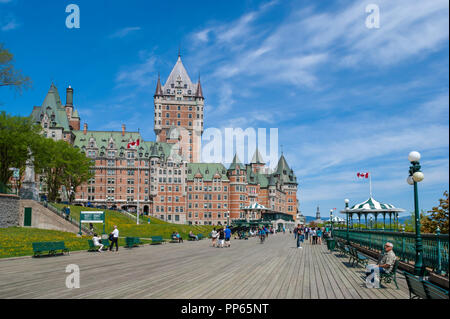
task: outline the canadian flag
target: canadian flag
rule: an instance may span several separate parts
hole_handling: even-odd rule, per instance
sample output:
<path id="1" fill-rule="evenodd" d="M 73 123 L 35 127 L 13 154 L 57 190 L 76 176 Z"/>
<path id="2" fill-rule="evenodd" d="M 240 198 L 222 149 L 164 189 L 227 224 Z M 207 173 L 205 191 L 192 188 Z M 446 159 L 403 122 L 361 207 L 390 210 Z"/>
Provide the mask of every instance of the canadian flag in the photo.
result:
<path id="1" fill-rule="evenodd" d="M 366 178 L 366 180 L 369 176 L 369 172 L 363 173 L 358 172 L 357 175 L 358 178 Z"/>
<path id="2" fill-rule="evenodd" d="M 127 146 L 128 149 L 132 148 L 136 148 L 135 147 L 140 145 L 140 141 L 138 138 L 136 141 L 128 143 Z"/>

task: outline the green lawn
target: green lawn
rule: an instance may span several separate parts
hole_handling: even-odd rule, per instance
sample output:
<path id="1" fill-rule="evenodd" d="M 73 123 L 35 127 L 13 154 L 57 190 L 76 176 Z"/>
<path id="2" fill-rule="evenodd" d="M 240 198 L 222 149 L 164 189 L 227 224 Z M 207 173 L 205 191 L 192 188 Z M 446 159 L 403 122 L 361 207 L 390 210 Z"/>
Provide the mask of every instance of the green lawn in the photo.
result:
<path id="1" fill-rule="evenodd" d="M 159 220 L 160 219 L 145 216 L 140 218 L 140 225 L 136 225 L 136 219 L 112 210 L 101 210 L 105 212 L 105 232 L 108 233 L 112 231 L 114 224 L 118 226 L 120 236 L 130 236 L 147 238 L 151 236 L 161 236 L 166 239 L 169 239 L 174 231 L 178 231 L 183 238 L 187 238 L 187 236 L 191 230 L 195 235 L 200 233 L 207 237 L 214 226 L 204 225 L 186 225 L 174 224 Z M 80 215 L 80 211 L 99 211 L 100 209 L 77 206 L 70 206 L 71 212 L 71 216 L 74 220 L 79 221 Z M 93 224 L 95 231 L 101 235 L 103 227 L 102 224 Z M 59 209 L 63 208 L 66 205 L 58 204 L 51 204 Z M 150 224 L 147 223 L 148 218 L 150 218 Z"/>
<path id="2" fill-rule="evenodd" d="M 74 234 L 69 232 L 20 227 L 0 228 L 0 258 L 33 255 L 32 242 L 49 241 L 64 241 L 66 246 L 70 251 L 83 250 L 88 250 L 88 236 L 78 237 Z M 178 232 L 186 240 L 191 229 L 194 234 L 203 234 L 206 238 L 214 226 L 204 225 L 186 225 L 174 224 L 166 222 L 150 217 L 151 223 L 147 223 L 147 216 L 141 219 L 141 224 L 136 226 L 136 220 L 128 216 L 113 210 L 102 210 L 106 213 L 105 232 L 110 233 L 113 229 L 114 224 L 118 226 L 120 237 L 124 237 L 129 236 L 133 237 L 148 238 L 152 236 L 161 236 L 165 239 L 170 239 L 171 235 L 174 231 Z M 80 215 L 80 211 L 95 211 L 100 209 L 75 206 L 70 206 L 72 219 L 79 221 Z M 102 224 L 93 224 L 96 232 L 100 235 L 103 229 Z M 119 246 L 125 246 L 125 238 L 119 238 Z M 65 206 L 60 204 L 51 204 L 59 209 Z M 143 240 L 144 243 L 149 243 L 150 241 Z"/>

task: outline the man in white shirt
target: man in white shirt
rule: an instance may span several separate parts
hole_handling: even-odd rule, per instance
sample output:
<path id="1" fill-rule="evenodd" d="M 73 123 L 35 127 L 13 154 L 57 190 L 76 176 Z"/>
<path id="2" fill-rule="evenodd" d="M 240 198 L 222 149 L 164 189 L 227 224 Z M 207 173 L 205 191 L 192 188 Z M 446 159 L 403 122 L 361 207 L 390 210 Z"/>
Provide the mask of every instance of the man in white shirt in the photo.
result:
<path id="1" fill-rule="evenodd" d="M 114 229 L 110 235 L 111 243 L 110 248 L 110 250 L 111 252 L 114 244 L 116 245 L 116 253 L 118 250 L 118 246 L 119 230 L 118 230 L 116 225 L 114 225 Z"/>
<path id="2" fill-rule="evenodd" d="M 100 243 L 100 237 L 95 233 L 94 232 L 94 237 L 92 239 L 95 247 L 99 247 L 98 252 L 101 252 L 103 247 L 104 247 L 104 245 Z"/>

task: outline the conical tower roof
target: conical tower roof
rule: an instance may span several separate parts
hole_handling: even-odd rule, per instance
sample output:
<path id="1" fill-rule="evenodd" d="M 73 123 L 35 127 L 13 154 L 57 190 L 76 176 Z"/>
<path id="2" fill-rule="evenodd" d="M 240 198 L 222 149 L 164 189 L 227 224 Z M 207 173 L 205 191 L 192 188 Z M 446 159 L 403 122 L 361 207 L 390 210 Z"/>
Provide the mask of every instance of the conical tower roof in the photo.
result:
<path id="1" fill-rule="evenodd" d="M 158 77 L 157 86 L 155 92 L 155 96 L 159 96 L 164 94 L 163 93 L 161 85 L 160 78 L 159 74 L 158 73 Z"/>
<path id="2" fill-rule="evenodd" d="M 233 170 L 237 168 L 238 166 L 240 169 L 244 169 L 244 168 L 243 164 L 240 161 L 237 155 L 236 153 L 231 164 L 229 168 L 229 170 Z"/>
<path id="3" fill-rule="evenodd" d="M 257 147 L 251 161 L 251 164 L 265 164 L 265 163 Z"/>
<path id="4" fill-rule="evenodd" d="M 174 86 L 177 86 L 177 81 L 182 81 L 182 83 L 187 85 L 187 89 L 189 89 L 193 91 L 197 89 L 192 83 L 190 78 L 182 62 L 181 57 L 179 54 L 178 59 L 169 76 L 163 87 L 163 91 L 166 92 L 166 90 L 171 88 L 171 84 L 174 84 Z"/>
<path id="5" fill-rule="evenodd" d="M 282 154 L 278 162 L 276 172 L 278 174 L 283 175 L 284 171 L 286 171 L 286 175 L 290 170 L 289 165 L 288 165 L 286 160 L 283 154 Z"/>
<path id="6" fill-rule="evenodd" d="M 195 96 L 198 97 L 202 97 L 203 99 L 202 85 L 201 87 L 200 77 L 199 77 L 197 85 L 197 88 Z"/>

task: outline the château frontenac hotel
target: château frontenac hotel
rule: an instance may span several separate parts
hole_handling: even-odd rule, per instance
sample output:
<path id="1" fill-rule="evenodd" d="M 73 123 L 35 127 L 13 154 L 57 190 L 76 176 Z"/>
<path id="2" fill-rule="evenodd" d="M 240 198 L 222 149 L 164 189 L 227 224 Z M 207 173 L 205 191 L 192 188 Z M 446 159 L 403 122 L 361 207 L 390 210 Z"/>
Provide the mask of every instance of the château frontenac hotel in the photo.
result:
<path id="1" fill-rule="evenodd" d="M 56 140 L 64 140 L 78 148 L 96 163 L 92 168 L 95 176 L 75 190 L 75 203 L 85 205 L 89 202 L 95 206 L 136 211 L 174 223 L 191 224 L 225 225 L 234 220 L 257 220 L 270 213 L 276 219 L 295 220 L 298 208 L 297 189 L 298 185 L 296 177 L 283 155 L 279 158 L 277 167 L 270 172 L 257 148 L 250 163 L 243 165 L 236 154 L 229 168 L 220 163 L 200 163 L 201 139 L 203 131 L 205 101 L 200 80 L 192 82 L 179 56 L 176 63 L 164 84 L 158 79 L 154 96 L 154 129 L 157 141 L 144 141 L 139 132 L 127 131 L 124 123 L 119 131 L 91 131 L 85 122 L 81 128 L 81 119 L 74 105 L 74 90 L 69 86 L 66 90 L 66 104 L 62 104 L 57 87 L 52 83 L 42 105 L 33 107 L 32 119 L 41 126 L 45 135 Z M 45 184 L 36 176 L 40 194 L 46 194 Z M 136 147 L 129 147 L 129 143 L 135 143 Z"/>

